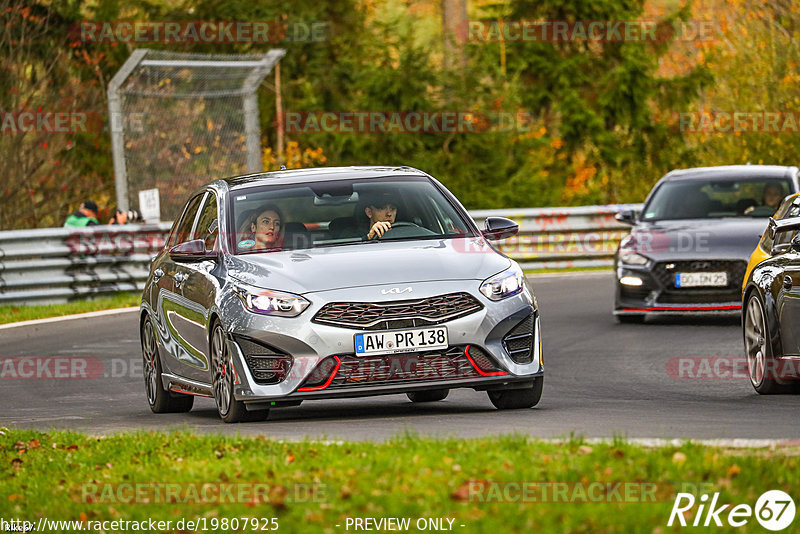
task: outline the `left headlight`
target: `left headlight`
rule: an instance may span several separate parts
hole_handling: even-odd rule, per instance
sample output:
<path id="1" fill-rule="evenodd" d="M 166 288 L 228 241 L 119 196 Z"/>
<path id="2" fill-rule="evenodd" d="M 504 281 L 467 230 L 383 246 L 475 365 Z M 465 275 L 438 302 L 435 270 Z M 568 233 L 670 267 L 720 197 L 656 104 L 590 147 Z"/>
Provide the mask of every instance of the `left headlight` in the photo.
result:
<path id="1" fill-rule="evenodd" d="M 491 300 L 500 300 L 520 293 L 525 288 L 525 279 L 521 270 L 515 266 L 509 269 L 491 277 L 483 282 L 480 287 L 481 293 Z"/>
<path id="2" fill-rule="evenodd" d="M 289 293 L 255 288 L 247 289 L 240 286 L 235 286 L 234 291 L 240 298 L 249 311 L 260 314 L 284 317 L 295 317 L 302 313 L 311 303 L 301 296 Z"/>

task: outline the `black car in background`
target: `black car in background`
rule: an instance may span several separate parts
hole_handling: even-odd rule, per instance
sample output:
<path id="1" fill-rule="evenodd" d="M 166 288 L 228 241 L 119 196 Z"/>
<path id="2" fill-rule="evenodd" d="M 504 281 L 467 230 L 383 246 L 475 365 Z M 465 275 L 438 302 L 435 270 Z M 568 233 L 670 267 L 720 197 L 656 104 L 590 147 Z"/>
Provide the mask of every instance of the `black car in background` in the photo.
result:
<path id="1" fill-rule="evenodd" d="M 767 233 L 771 241 L 771 249 L 768 257 L 756 264 L 746 280 L 743 296 L 742 325 L 749 378 L 756 391 L 761 394 L 768 394 L 798 391 L 800 369 L 800 217 L 777 220 L 771 219 Z"/>
<path id="2" fill-rule="evenodd" d="M 621 241 L 615 256 L 616 287 L 614 313 L 620 322 L 643 322 L 646 316 L 655 314 L 694 313 L 738 313 L 741 308 L 741 290 L 749 258 L 781 200 L 787 195 L 798 191 L 798 167 L 744 165 L 676 170 L 665 175 L 653 188 L 640 214 L 625 210 L 617 215 L 617 220 L 632 225 L 631 233 Z"/>

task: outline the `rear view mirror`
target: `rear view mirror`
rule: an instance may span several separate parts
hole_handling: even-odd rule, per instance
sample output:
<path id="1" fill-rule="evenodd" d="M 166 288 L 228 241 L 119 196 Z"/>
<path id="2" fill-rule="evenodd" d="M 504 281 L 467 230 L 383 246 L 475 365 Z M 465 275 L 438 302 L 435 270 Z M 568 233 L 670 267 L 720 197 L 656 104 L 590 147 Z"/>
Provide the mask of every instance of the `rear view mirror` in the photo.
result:
<path id="1" fill-rule="evenodd" d="M 169 252 L 170 257 L 175 260 L 199 261 L 216 257 L 215 253 L 206 250 L 205 243 L 202 239 L 197 239 L 178 244 L 170 249 Z"/>
<path id="2" fill-rule="evenodd" d="M 791 250 L 795 252 L 800 252 L 800 234 L 799 234 L 795 236 L 794 237 L 791 242 Z"/>
<path id="3" fill-rule="evenodd" d="M 631 225 L 635 224 L 636 219 L 636 215 L 634 210 L 625 209 L 619 212 L 615 216 L 615 218 L 618 222 Z"/>
<path id="4" fill-rule="evenodd" d="M 500 217 L 488 217 L 485 222 L 485 229 L 481 232 L 486 238 L 493 241 L 503 239 L 514 236 L 518 233 L 519 227 L 517 223 L 506 218 Z"/>

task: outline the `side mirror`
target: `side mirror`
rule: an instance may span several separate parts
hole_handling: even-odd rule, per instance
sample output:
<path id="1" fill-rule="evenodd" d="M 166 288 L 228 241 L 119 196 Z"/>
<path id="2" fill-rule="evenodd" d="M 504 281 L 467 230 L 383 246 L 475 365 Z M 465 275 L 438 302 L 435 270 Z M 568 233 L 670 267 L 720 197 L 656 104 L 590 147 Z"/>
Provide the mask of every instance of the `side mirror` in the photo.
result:
<path id="1" fill-rule="evenodd" d="M 621 223 L 630 225 L 634 225 L 636 221 L 636 214 L 634 210 L 625 209 L 619 212 L 615 216 L 616 220 Z"/>
<path id="2" fill-rule="evenodd" d="M 793 238 L 790 246 L 792 251 L 796 252 L 800 252 L 800 234 L 799 234 L 794 237 Z"/>
<path id="3" fill-rule="evenodd" d="M 494 241 L 504 239 L 516 235 L 519 230 L 519 225 L 513 221 L 503 217 L 488 217 L 485 222 L 485 228 L 482 232 L 482 235 L 488 239 Z"/>
<path id="4" fill-rule="evenodd" d="M 175 260 L 196 261 L 200 261 L 216 257 L 215 253 L 206 250 L 205 243 L 202 239 L 197 239 L 178 244 L 170 249 L 169 252 L 170 257 Z"/>

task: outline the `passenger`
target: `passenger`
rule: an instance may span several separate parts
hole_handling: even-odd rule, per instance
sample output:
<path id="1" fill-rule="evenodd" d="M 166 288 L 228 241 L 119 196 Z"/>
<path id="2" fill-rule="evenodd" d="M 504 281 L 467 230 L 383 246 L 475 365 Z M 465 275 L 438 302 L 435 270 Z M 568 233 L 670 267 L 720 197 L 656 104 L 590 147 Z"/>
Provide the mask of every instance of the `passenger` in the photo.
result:
<path id="1" fill-rule="evenodd" d="M 769 182 L 764 187 L 762 201 L 763 205 L 777 210 L 784 195 L 784 190 L 782 185 L 776 182 Z"/>
<path id="2" fill-rule="evenodd" d="M 265 249 L 276 250 L 280 250 L 283 248 L 284 240 L 282 223 L 283 217 L 278 207 L 269 203 L 253 213 L 244 223 L 240 228 L 240 235 L 248 233 L 247 238 L 238 242 L 237 248 L 240 250 L 261 250 Z"/>

